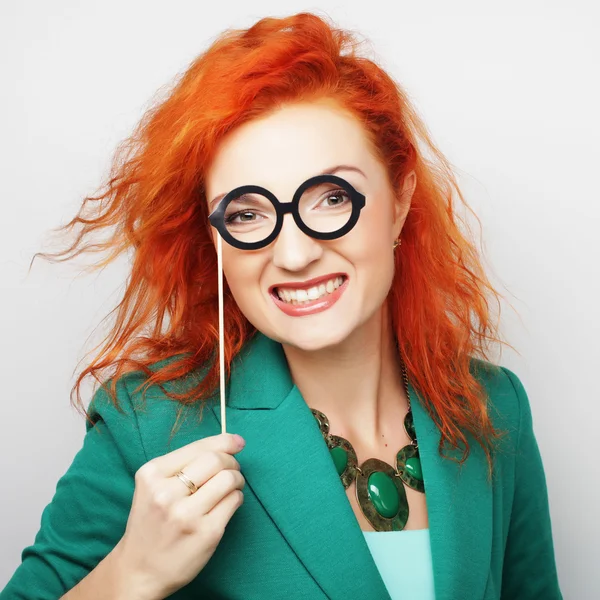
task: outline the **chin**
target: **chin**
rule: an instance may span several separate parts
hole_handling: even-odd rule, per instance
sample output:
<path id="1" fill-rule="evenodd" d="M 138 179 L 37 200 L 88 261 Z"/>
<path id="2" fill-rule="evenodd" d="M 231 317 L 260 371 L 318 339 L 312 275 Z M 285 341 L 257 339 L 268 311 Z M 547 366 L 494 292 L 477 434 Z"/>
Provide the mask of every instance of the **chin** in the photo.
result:
<path id="1" fill-rule="evenodd" d="M 303 351 L 310 352 L 318 351 L 334 347 L 342 343 L 351 334 L 351 329 L 346 321 L 343 326 L 325 331 L 323 327 L 311 327 L 304 325 L 299 321 L 298 326 L 284 332 L 272 330 L 265 331 L 265 335 L 284 345 L 288 345 Z"/>

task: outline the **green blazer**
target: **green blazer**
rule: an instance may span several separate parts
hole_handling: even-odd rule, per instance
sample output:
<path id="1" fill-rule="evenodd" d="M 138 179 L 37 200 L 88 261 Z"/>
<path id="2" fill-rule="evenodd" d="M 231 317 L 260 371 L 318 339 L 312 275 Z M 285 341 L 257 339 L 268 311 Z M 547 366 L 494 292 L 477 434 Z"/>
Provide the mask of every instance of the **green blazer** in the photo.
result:
<path id="1" fill-rule="evenodd" d="M 213 557 L 191 583 L 169 597 L 175 599 L 304 600 L 381 600 L 390 599 L 349 503 L 315 419 L 292 380 L 281 345 L 258 333 L 235 359 L 228 388 L 227 429 L 246 438 L 246 447 L 236 455 L 246 480 L 245 501 L 232 518 Z M 436 595 L 437 600 L 524 599 L 552 600 L 561 598 L 556 571 L 544 471 L 533 431 L 529 401 L 520 380 L 510 371 L 473 358 L 473 368 L 490 392 L 496 425 L 509 431 L 497 456 L 494 480 L 488 483 L 484 453 L 475 442 L 463 467 L 438 455 L 439 432 L 424 408 L 416 388 L 409 386 L 425 482 Z M 199 420 L 196 408 L 186 408 L 177 433 L 169 439 L 178 408 L 156 385 L 148 389 L 146 406 L 140 405 L 140 392 L 133 392 L 145 379 L 140 371 L 119 378 L 118 397 L 124 412 L 116 410 L 102 389 L 97 390 L 90 405 L 96 424 L 88 428 L 81 448 L 59 483 L 51 503 L 44 509 L 35 542 L 22 551 L 22 562 L 0 596 L 1 600 L 54 600 L 73 587 L 107 555 L 124 534 L 134 490 L 134 474 L 145 462 L 205 436 L 220 434 L 218 392 L 209 402 Z"/>

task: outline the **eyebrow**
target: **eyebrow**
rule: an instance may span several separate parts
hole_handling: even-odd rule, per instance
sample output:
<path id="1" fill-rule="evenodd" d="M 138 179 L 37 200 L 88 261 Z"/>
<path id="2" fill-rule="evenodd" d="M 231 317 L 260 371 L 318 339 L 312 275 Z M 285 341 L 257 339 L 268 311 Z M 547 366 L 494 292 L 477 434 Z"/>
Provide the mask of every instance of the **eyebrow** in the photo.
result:
<path id="1" fill-rule="evenodd" d="M 324 175 L 326 174 L 333 175 L 339 171 L 343 170 L 356 172 L 362 175 L 365 179 L 367 178 L 365 174 L 362 170 L 357 167 L 350 165 L 339 165 L 326 169 L 316 175 Z M 214 205 L 224 198 L 227 194 L 225 193 L 218 195 L 211 200 L 209 205 L 211 210 L 213 209 Z"/>

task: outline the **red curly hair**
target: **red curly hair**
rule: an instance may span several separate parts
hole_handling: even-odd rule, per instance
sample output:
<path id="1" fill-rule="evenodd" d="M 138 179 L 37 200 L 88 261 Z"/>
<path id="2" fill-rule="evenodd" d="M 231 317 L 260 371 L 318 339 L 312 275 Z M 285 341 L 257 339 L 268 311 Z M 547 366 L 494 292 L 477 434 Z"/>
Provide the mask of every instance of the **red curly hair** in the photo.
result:
<path id="1" fill-rule="evenodd" d="M 92 268 L 101 268 L 125 251 L 132 250 L 131 273 L 121 302 L 115 307 L 116 321 L 97 355 L 78 377 L 70 396 L 76 407 L 83 408 L 79 387 L 88 374 L 100 382 L 99 372 L 109 369 L 112 380 L 111 397 L 118 406 L 115 390 L 118 376 L 137 369 L 146 373 L 143 389 L 157 383 L 170 398 L 185 405 L 206 398 L 218 388 L 218 328 L 217 257 L 210 233 L 203 177 L 223 137 L 235 127 L 292 102 L 329 98 L 359 118 L 395 189 L 400 190 L 405 174 L 414 169 L 418 180 L 402 235 L 401 251 L 397 252 L 395 275 L 388 299 L 394 331 L 411 380 L 423 394 L 427 410 L 441 430 L 440 454 L 446 446 L 462 450 L 461 463 L 469 455 L 468 433 L 484 448 L 491 469 L 492 444 L 501 434 L 491 424 L 484 389 L 471 372 L 471 356 L 478 354 L 488 361 L 488 344 L 501 341 L 490 315 L 488 297 L 502 298 L 486 277 L 477 250 L 463 234 L 453 204 L 454 192 L 467 207 L 448 162 L 434 144 L 403 89 L 379 66 L 358 52 L 361 43 L 353 33 L 339 29 L 315 14 L 301 13 L 284 18 L 263 18 L 248 29 L 227 30 L 184 72 L 165 98 L 147 112 L 132 135 L 117 148 L 109 177 L 97 196 L 86 197 L 77 215 L 59 231 L 82 225 L 70 248 L 54 254 L 35 253 L 58 263 L 88 251 L 109 253 Z M 233 359 L 256 330 L 244 316 L 225 287 L 225 347 L 226 377 Z M 180 394 L 164 389 L 163 384 L 200 369 L 206 372 L 198 385 Z M 81 241 L 95 230 L 108 228 L 112 235 L 102 243 L 85 244 Z"/>

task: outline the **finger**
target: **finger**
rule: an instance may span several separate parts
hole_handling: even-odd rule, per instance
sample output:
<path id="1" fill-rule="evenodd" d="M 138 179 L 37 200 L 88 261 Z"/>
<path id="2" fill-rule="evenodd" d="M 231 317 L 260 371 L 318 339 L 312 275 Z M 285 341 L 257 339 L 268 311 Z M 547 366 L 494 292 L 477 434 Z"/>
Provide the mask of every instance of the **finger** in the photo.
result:
<path id="1" fill-rule="evenodd" d="M 236 488 L 215 505 L 213 509 L 206 514 L 206 520 L 212 522 L 222 531 L 230 520 L 235 512 L 244 503 L 244 493 L 240 490 Z"/>
<path id="2" fill-rule="evenodd" d="M 169 453 L 151 460 L 140 468 L 152 471 L 158 475 L 164 477 L 170 477 L 190 463 L 203 451 L 216 451 L 234 454 L 238 452 L 242 449 L 233 433 L 226 433 L 200 439 Z"/>
<path id="3" fill-rule="evenodd" d="M 211 511 L 220 502 L 233 491 L 237 489 L 241 491 L 245 485 L 245 479 L 239 470 L 222 470 L 209 480 L 195 493 L 182 501 L 186 503 L 191 516 L 200 516 L 205 515 Z"/>
<path id="4" fill-rule="evenodd" d="M 240 466 L 235 457 L 224 452 L 215 452 L 209 451 L 197 457 L 190 463 L 181 469 L 185 476 L 191 480 L 198 488 L 202 486 L 219 472 L 223 470 L 235 470 L 240 471 Z M 176 474 L 167 479 L 170 483 L 169 487 L 173 490 L 173 497 L 180 497 L 190 494 L 190 490 L 185 484 Z"/>

